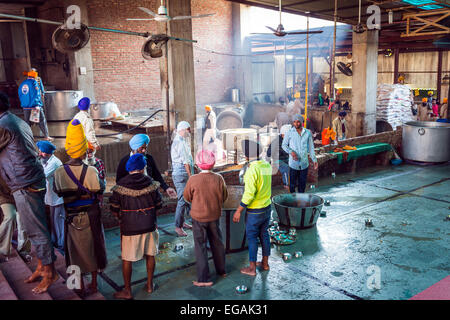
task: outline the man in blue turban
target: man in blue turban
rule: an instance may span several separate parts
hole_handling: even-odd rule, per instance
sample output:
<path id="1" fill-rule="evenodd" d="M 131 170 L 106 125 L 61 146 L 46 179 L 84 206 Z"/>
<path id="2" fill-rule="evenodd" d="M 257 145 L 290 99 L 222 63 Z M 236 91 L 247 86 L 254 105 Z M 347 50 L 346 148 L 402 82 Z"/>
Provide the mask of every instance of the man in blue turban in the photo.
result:
<path id="1" fill-rule="evenodd" d="M 88 149 L 96 151 L 101 148 L 98 140 L 96 136 L 95 131 L 94 122 L 89 112 L 90 103 L 90 99 L 84 96 L 78 103 L 78 107 L 80 111 L 77 113 L 73 119 L 77 119 L 81 123 L 88 142 Z"/>
<path id="2" fill-rule="evenodd" d="M 162 207 L 162 200 L 158 190 L 160 183 L 154 180 L 145 174 L 145 167 L 149 165 L 146 156 L 141 153 L 134 153 L 127 161 L 125 166 L 129 174 L 120 179 L 112 189 L 112 195 L 109 200 L 112 213 L 120 218 L 122 271 L 124 280 L 124 288 L 120 291 L 114 294 L 115 299 L 132 299 L 131 281 L 132 273 L 132 263 L 138 261 L 145 257 L 147 270 L 147 283 L 146 288 L 147 293 L 152 293 L 154 289 L 153 278 L 155 267 L 155 256 L 158 252 L 159 242 L 159 234 L 157 228 L 157 221 L 156 210 Z M 132 141 L 133 146 L 137 147 L 136 140 L 143 139 L 147 141 L 145 137 L 141 136 Z"/>
<path id="3" fill-rule="evenodd" d="M 138 134 L 133 136 L 129 143 L 131 150 L 130 154 L 127 155 L 122 158 L 118 166 L 116 174 L 116 183 L 129 174 L 126 168 L 127 163 L 131 156 L 137 154 L 141 154 L 145 157 L 146 161 L 146 168 L 144 168 L 144 174 L 159 182 L 162 189 L 166 192 L 168 196 L 172 198 L 176 198 L 176 191 L 172 188 L 170 188 L 164 180 L 159 170 L 158 169 L 153 157 L 147 152 L 148 144 L 150 143 L 150 139 L 148 135 L 144 134 Z"/>
<path id="4" fill-rule="evenodd" d="M 55 247 L 61 250 L 64 250 L 64 227 L 65 217 L 64 200 L 55 193 L 53 189 L 54 173 L 56 169 L 62 166 L 62 162 L 53 154 L 57 147 L 48 141 L 38 141 L 36 144 L 39 150 L 39 157 L 44 169 L 44 173 L 46 177 L 46 187 L 45 204 L 50 207 L 50 219 L 51 239 Z"/>

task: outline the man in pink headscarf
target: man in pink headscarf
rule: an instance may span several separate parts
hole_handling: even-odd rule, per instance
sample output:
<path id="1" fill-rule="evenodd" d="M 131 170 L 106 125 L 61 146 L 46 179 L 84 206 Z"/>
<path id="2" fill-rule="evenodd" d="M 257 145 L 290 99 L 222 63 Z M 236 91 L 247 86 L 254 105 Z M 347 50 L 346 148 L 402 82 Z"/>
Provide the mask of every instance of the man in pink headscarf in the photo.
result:
<path id="1" fill-rule="evenodd" d="M 222 176 L 212 172 L 215 162 L 215 155 L 211 151 L 201 150 L 197 153 L 196 160 L 196 164 L 203 171 L 190 177 L 187 183 L 183 194 L 185 201 L 191 203 L 191 208 L 190 213 L 192 218 L 192 222 L 195 250 L 197 274 L 197 281 L 193 281 L 193 285 L 202 287 L 214 285 L 209 278 L 208 257 L 206 243 L 208 241 L 210 245 L 217 276 L 226 277 L 225 266 L 225 249 L 222 240 L 222 235 L 220 230 L 219 221 L 223 204 L 228 196 L 227 188 L 224 180 Z"/>

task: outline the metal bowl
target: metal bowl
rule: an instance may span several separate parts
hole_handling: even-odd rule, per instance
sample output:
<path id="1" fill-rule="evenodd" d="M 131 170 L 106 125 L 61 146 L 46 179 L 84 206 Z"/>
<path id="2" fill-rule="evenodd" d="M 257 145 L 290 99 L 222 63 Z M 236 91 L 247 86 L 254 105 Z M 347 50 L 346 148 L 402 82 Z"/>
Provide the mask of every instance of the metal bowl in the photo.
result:
<path id="1" fill-rule="evenodd" d="M 298 229 L 307 229 L 315 226 L 324 204 L 324 199 L 316 195 L 300 193 L 294 193 L 290 194 L 283 194 L 275 196 L 271 199 L 274 205 L 279 219 L 279 224 L 290 228 L 294 227 Z"/>

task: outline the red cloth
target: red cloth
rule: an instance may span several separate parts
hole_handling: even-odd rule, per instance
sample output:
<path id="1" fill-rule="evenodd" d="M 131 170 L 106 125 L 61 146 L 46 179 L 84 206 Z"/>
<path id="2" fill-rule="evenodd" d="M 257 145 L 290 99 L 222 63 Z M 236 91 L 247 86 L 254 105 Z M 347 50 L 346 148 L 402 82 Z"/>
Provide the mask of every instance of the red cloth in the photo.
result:
<path id="1" fill-rule="evenodd" d="M 432 107 L 432 109 L 434 116 L 439 117 L 439 106 L 437 104 L 433 104 Z"/>

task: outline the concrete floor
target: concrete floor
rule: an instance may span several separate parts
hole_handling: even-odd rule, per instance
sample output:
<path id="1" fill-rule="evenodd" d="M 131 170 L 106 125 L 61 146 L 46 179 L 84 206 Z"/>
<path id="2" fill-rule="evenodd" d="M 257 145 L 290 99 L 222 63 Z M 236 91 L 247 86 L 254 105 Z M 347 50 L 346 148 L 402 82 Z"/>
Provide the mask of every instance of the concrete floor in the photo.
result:
<path id="1" fill-rule="evenodd" d="M 227 255 L 226 262 L 228 277 L 223 279 L 212 278 L 215 283 L 211 288 L 198 288 L 191 285 L 196 276 L 192 234 L 189 230 L 187 238 L 178 238 L 174 236 L 173 215 L 159 217 L 160 243 L 169 242 L 173 244 L 182 243 L 185 248 L 180 251 L 162 250 L 156 259 L 155 282 L 159 288 L 150 296 L 143 291 L 145 279 L 145 266 L 143 260 L 134 264 L 133 293 L 136 299 L 239 300 L 265 299 L 302 300 L 408 299 L 444 278 L 450 274 L 450 222 L 443 221 L 450 212 L 450 164 L 422 167 L 405 164 L 397 167 L 371 168 L 357 174 L 340 175 L 334 179 L 322 179 L 314 192 L 331 202 L 331 206 L 324 208 L 328 216 L 319 219 L 316 228 L 298 232 L 298 241 L 293 245 L 281 247 L 281 252 L 303 251 L 304 257 L 286 262 L 282 260 L 280 253 L 274 247 L 270 259 L 271 271 L 258 273 L 256 278 L 240 274 L 239 269 L 248 263 L 247 251 Z M 119 229 L 106 231 L 109 264 L 98 286 L 107 299 L 112 299 L 113 290 L 123 285 L 121 270 Z M 372 266 L 380 267 L 381 287 L 377 290 L 368 289 L 367 282 L 370 276 L 367 269 Z M 248 294 L 238 295 L 235 291 L 236 285 L 246 285 L 249 289 Z M 373 219 L 374 226 L 370 228 L 364 225 L 367 218 Z M 210 260 L 210 272 L 215 275 L 213 264 Z M 282 193 L 282 189 L 276 188 L 272 194 Z"/>

